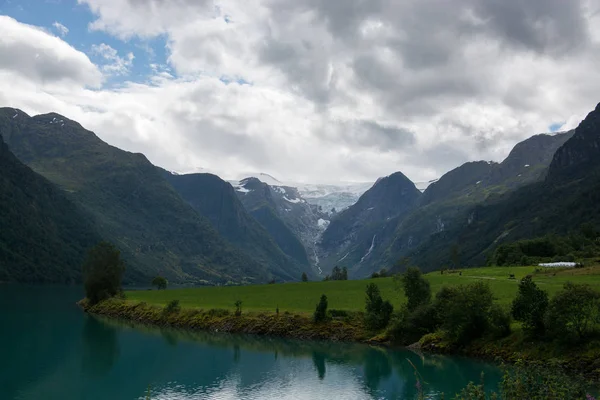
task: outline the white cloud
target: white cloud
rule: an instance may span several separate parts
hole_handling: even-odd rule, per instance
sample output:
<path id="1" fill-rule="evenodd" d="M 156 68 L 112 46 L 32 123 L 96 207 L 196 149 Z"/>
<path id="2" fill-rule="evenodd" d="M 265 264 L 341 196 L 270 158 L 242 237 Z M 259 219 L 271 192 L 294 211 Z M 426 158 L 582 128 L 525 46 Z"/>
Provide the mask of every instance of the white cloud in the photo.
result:
<path id="1" fill-rule="evenodd" d="M 18 75 L 37 85 L 67 88 L 73 84 L 84 86 L 98 87 L 102 81 L 102 74 L 85 54 L 75 49 L 59 38 L 49 34 L 40 28 L 18 22 L 12 18 L 0 15 L 0 72 L 3 76 L 4 83 L 9 85 L 13 75 Z"/>
<path id="2" fill-rule="evenodd" d="M 59 34 L 59 35 L 63 37 L 67 35 L 69 33 L 69 29 L 64 25 L 60 23 L 57 21 L 56 21 L 52 24 L 53 26 Z"/>
<path id="3" fill-rule="evenodd" d="M 120 57 L 115 49 L 104 43 L 97 45 L 92 45 L 90 53 L 101 56 L 104 60 L 108 62 L 101 67 L 104 72 L 109 75 L 125 75 L 129 73 L 135 57 L 131 51 L 124 57 Z"/>
<path id="4" fill-rule="evenodd" d="M 128 84 L 120 89 L 91 91 L 82 88 L 40 93 L 24 78 L 10 84 L 0 78 L 0 95 L 29 112 L 59 111 L 79 121 L 106 140 L 127 150 L 144 152 L 152 161 L 171 170 L 188 171 L 203 167 L 233 176 L 248 170 L 268 172 L 283 179 L 300 181 L 369 180 L 400 170 L 417 182 L 432 179 L 470 159 L 501 160 L 516 142 L 547 129 L 553 121 L 568 121 L 565 126 L 573 126 L 600 101 L 600 37 L 598 27 L 600 0 L 530 2 L 478 0 L 375 1 L 256 0 L 245 2 L 234 1 L 150 0 L 81 0 L 98 16 L 91 26 L 121 38 L 165 36 L 170 69 L 154 59 L 148 84 Z M 114 49 L 100 45 L 95 51 L 113 66 L 113 73 L 130 70 L 132 58 L 120 57 Z M 238 85 L 238 78 L 251 84 Z M 234 83 L 220 82 L 221 76 Z M 20 86 L 19 94 L 10 90 Z"/>

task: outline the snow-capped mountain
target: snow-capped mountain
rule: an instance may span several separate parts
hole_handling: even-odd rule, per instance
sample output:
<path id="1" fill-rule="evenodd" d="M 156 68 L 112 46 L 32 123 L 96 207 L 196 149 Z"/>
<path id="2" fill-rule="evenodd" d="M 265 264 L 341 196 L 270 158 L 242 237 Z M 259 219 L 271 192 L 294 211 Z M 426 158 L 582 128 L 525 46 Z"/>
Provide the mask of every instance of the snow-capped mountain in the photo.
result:
<path id="1" fill-rule="evenodd" d="M 373 182 L 347 183 L 343 182 L 338 184 L 316 184 L 290 183 L 290 185 L 295 186 L 305 200 L 309 203 L 318 207 L 326 214 L 332 215 L 346 209 L 356 203 L 360 197 L 364 193 L 373 186 Z"/>

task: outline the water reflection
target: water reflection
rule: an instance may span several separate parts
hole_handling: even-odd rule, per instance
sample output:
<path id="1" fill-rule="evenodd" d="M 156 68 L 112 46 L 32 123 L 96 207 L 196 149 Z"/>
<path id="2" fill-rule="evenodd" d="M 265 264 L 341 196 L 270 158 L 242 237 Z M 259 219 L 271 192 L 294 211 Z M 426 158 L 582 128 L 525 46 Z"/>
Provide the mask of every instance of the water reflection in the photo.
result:
<path id="1" fill-rule="evenodd" d="M 0 339 L 10 344 L 0 359 L 0 399 L 89 400 L 122 399 L 144 399 L 147 388 L 151 386 L 153 400 L 224 399 L 385 399 L 414 399 L 416 394 L 414 365 L 422 376 L 424 388 L 430 398 L 439 398 L 442 392 L 450 399 L 471 380 L 478 381 L 481 371 L 485 372 L 487 388 L 494 389 L 501 376 L 495 367 L 467 359 L 419 354 L 402 350 L 389 350 L 362 345 L 284 340 L 251 336 L 215 335 L 205 332 L 193 333 L 167 329 L 156 329 L 125 322 L 87 316 L 73 305 L 81 292 L 44 292 L 38 301 L 28 301 L 24 310 L 14 310 L 14 293 L 3 303 L 0 290 L 0 326 Z M 33 299 L 38 291 L 29 292 L 19 289 L 17 293 Z M 8 304 L 9 312 L 2 312 L 1 304 Z M 53 297 L 51 308 L 46 296 Z"/>

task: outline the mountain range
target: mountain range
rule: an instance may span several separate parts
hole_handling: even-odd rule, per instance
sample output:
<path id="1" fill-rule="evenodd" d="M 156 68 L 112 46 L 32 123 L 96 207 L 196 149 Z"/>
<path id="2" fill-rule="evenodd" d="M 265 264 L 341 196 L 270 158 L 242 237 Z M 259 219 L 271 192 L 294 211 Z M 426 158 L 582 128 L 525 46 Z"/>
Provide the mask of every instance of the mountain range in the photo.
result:
<path id="1" fill-rule="evenodd" d="M 551 233 L 562 234 L 585 222 L 600 225 L 600 114 L 600 105 L 572 132 L 536 135 L 516 145 L 502 163 L 482 161 L 465 163 L 434 181 L 414 183 L 399 171 L 372 183 L 304 184 L 281 181 L 268 174 L 253 174 L 242 179 L 226 181 L 211 173 L 174 174 L 151 164 L 144 155 L 123 151 L 106 143 L 74 121 L 54 113 L 31 117 L 20 110 L 0 108 L 0 224 L 0 281 L 76 282 L 81 280 L 80 266 L 87 250 L 100 239 L 109 240 L 119 247 L 128 266 L 126 277 L 128 283 L 147 282 L 158 273 L 175 282 L 185 284 L 219 284 L 298 280 L 304 271 L 313 279 L 329 273 L 334 266 L 347 266 L 351 277 L 362 278 L 384 268 L 399 269 L 398 260 L 405 258 L 427 271 L 458 262 L 462 265 L 479 265 L 486 262 L 494 249 L 502 243 Z"/>

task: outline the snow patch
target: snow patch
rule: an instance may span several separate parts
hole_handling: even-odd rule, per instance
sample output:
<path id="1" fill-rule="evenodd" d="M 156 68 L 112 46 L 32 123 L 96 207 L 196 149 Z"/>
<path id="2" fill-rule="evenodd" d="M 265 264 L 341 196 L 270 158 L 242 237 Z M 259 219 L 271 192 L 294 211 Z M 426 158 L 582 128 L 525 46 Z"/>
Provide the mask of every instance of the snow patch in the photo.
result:
<path id="1" fill-rule="evenodd" d="M 287 196 L 283 196 L 283 199 L 291 203 L 293 203 L 295 204 L 303 202 L 304 201 L 298 198 L 294 199 L 289 199 Z"/>
<path id="2" fill-rule="evenodd" d="M 18 114 L 17 112 L 12 118 L 14 119 L 15 118 L 19 115 Z"/>
<path id="3" fill-rule="evenodd" d="M 277 192 L 278 193 L 285 195 L 287 193 L 285 189 L 285 188 L 278 186 L 273 186 L 273 190 Z"/>
<path id="4" fill-rule="evenodd" d="M 337 261 L 338 262 L 340 262 L 344 260 L 348 257 L 350 253 L 348 252 L 347 254 L 342 257 L 342 258 Z"/>
<path id="5" fill-rule="evenodd" d="M 330 222 L 330 221 L 319 218 L 318 220 L 318 224 L 319 228 L 325 229 L 329 226 Z"/>
<path id="6" fill-rule="evenodd" d="M 369 211 L 370 211 L 374 209 L 376 207 L 371 207 L 366 210 Z"/>
<path id="7" fill-rule="evenodd" d="M 523 166 L 526 168 L 531 167 L 529 166 L 531 165 L 527 164 Z"/>
<path id="8" fill-rule="evenodd" d="M 482 181 L 479 181 L 475 183 L 477 184 L 475 185 L 479 185 Z"/>
<path id="9" fill-rule="evenodd" d="M 376 235 L 374 235 L 371 245 L 368 251 L 361 259 L 360 263 L 362 263 L 372 252 L 375 246 L 375 243 Z"/>

